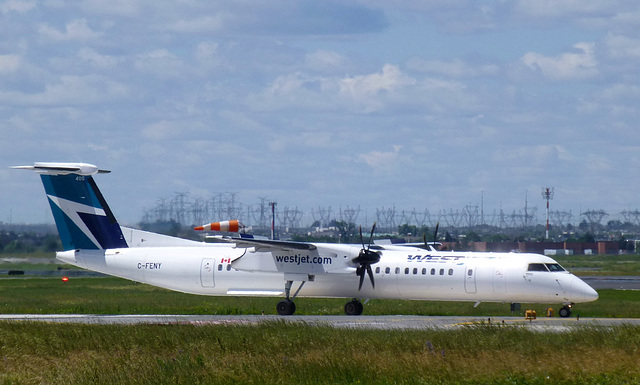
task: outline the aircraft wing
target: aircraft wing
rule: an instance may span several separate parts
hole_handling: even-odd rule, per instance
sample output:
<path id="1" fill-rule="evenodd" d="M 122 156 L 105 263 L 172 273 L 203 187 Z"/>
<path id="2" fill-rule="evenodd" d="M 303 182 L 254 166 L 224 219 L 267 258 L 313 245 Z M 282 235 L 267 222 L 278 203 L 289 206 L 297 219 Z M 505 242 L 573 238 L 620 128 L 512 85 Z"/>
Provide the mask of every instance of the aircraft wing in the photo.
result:
<path id="1" fill-rule="evenodd" d="M 239 248 L 249 248 L 254 247 L 258 251 L 298 251 L 302 250 L 313 251 L 318 248 L 314 245 L 310 243 L 278 240 L 260 239 L 254 239 L 238 237 L 207 237 L 207 242 L 221 242 L 234 243 Z"/>

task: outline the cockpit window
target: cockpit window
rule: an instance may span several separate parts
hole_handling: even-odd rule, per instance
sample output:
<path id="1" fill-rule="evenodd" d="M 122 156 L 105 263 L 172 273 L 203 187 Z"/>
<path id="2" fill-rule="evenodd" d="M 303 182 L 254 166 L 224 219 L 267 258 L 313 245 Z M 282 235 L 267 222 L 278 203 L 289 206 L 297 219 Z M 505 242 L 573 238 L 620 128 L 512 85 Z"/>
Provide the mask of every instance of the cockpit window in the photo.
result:
<path id="1" fill-rule="evenodd" d="M 547 272 L 548 270 L 544 263 L 530 263 L 528 267 L 528 271 L 542 271 Z"/>
<path id="2" fill-rule="evenodd" d="M 565 271 L 565 269 L 560 265 L 556 263 L 554 264 L 546 264 L 547 268 L 552 272 L 558 272 Z"/>

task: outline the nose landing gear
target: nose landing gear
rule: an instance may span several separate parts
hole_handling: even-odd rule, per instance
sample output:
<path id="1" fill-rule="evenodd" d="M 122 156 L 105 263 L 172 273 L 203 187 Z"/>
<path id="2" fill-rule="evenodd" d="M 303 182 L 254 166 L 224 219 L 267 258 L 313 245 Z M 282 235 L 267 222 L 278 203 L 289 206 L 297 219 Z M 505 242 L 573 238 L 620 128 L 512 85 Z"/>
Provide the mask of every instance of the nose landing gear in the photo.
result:
<path id="1" fill-rule="evenodd" d="M 570 304 L 563 306 L 559 311 L 558 313 L 560 317 L 566 318 L 571 316 L 572 313 L 571 308 L 571 304 Z"/>

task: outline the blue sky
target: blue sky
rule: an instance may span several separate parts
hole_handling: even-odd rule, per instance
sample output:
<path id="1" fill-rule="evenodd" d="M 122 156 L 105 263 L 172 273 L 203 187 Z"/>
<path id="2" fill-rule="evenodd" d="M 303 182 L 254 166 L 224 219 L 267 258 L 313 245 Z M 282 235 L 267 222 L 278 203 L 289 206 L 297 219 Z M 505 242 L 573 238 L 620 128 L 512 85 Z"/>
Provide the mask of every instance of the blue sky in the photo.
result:
<path id="1" fill-rule="evenodd" d="M 634 1 L 431 1 L 150 1 L 146 0 L 30 1 L 7 0 L 0 4 L 0 222 L 52 222 L 38 177 L 8 167 L 42 161 L 84 161 L 114 171 L 97 179 L 120 222 L 135 224 L 160 199 L 182 191 L 195 196 L 235 191 L 244 204 L 253 204 L 261 197 L 277 200 L 280 207 L 296 207 L 308 213 L 315 207 L 360 207 L 371 215 L 379 207 L 436 212 L 484 203 L 485 212 L 522 210 L 526 194 L 531 205 L 544 212 L 541 187 L 555 187 L 552 209 L 572 211 L 577 220 L 581 211 L 603 209 L 612 215 L 640 207 L 640 146 L 637 124 L 640 113 L 640 4 Z"/>

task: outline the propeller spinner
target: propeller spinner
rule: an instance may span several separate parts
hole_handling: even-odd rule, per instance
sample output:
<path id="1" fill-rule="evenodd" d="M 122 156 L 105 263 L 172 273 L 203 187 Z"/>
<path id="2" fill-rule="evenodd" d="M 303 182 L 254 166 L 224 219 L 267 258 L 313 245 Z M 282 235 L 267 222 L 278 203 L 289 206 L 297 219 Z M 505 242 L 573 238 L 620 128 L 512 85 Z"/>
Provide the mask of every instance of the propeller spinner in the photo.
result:
<path id="1" fill-rule="evenodd" d="M 375 285 L 373 273 L 371 265 L 380 261 L 380 255 L 376 252 L 369 249 L 373 240 L 373 236 L 376 225 L 375 222 L 372 227 L 369 242 L 365 247 L 365 245 L 362 233 L 362 228 L 360 225 L 360 239 L 362 244 L 362 248 L 357 257 L 353 259 L 353 262 L 359 264 L 356 270 L 356 275 L 360 277 L 359 284 L 359 291 L 362 288 L 365 276 L 365 274 L 369 274 L 373 289 Z"/>

